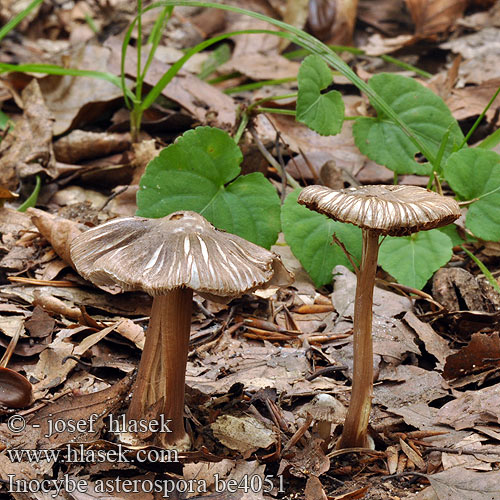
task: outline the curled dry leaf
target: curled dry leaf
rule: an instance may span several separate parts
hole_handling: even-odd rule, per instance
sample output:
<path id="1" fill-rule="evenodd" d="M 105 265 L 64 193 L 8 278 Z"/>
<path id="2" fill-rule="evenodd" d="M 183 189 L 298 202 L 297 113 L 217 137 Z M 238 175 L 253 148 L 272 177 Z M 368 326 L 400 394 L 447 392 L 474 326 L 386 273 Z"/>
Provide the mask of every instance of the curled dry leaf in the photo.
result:
<path id="1" fill-rule="evenodd" d="M 415 25 L 415 35 L 429 36 L 444 32 L 453 26 L 457 19 L 461 18 L 464 12 L 467 2 L 463 0 L 405 0 Z"/>
<path id="2" fill-rule="evenodd" d="M 352 37 L 357 15 L 357 0 L 310 0 L 309 5 L 309 15 L 307 24 L 312 33 L 317 37 L 329 44 L 348 45 L 352 44 Z"/>
<path id="3" fill-rule="evenodd" d="M 12 190 L 16 190 L 20 179 L 43 172 L 54 178 L 56 174 L 54 157 L 52 147 L 52 118 L 46 106 L 37 81 L 33 79 L 22 92 L 22 97 L 24 108 L 23 116 L 12 131 L 0 142 L 0 185 Z"/>
<path id="4" fill-rule="evenodd" d="M 130 133 L 102 133 L 79 130 L 74 130 L 67 135 L 57 140 L 54 144 L 54 153 L 58 161 L 71 164 L 90 159 L 97 158 L 125 151 L 131 147 L 131 138 Z"/>
<path id="5" fill-rule="evenodd" d="M 449 380 L 480 372 L 500 366 L 500 340 L 499 333 L 497 332 L 490 335 L 483 333 L 477 333 L 473 334 L 469 344 L 456 353 L 448 356 L 444 369 L 443 376 Z"/>
<path id="6" fill-rule="evenodd" d="M 40 232 L 50 243 L 55 251 L 65 262 L 73 267 L 73 265 L 70 254 L 70 245 L 72 240 L 86 229 L 85 226 L 61 217 L 56 216 L 35 208 L 30 208 L 27 212 L 31 217 L 33 222 Z"/>

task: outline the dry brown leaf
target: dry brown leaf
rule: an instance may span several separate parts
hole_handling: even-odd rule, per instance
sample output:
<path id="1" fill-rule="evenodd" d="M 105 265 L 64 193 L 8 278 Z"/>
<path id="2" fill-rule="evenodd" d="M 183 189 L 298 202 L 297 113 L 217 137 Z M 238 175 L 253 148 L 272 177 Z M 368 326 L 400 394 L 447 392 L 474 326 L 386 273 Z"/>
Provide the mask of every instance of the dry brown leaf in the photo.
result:
<path id="1" fill-rule="evenodd" d="M 87 228 L 83 225 L 38 209 L 30 208 L 26 211 L 30 215 L 33 222 L 40 232 L 50 243 L 57 254 L 68 264 L 73 266 L 70 254 L 70 245 L 72 240 Z"/>
<path id="2" fill-rule="evenodd" d="M 366 157 L 360 153 L 354 142 L 352 134 L 352 122 L 345 121 L 341 133 L 334 136 L 321 136 L 293 118 L 276 114 L 274 115 L 258 115 L 256 119 L 256 130 L 264 143 L 269 141 L 274 142 L 276 135 L 276 130 L 280 132 L 284 142 L 289 145 L 292 151 L 298 153 L 303 150 L 306 154 L 319 152 L 326 153 L 336 163 L 337 167 L 344 169 L 354 176 L 361 170 L 368 161 Z"/>
<path id="3" fill-rule="evenodd" d="M 333 500 L 356 500 L 366 498 L 366 494 L 369 490 L 369 486 L 365 486 L 354 491 L 349 492 L 342 495 L 337 496 L 333 497 L 329 497 Z"/>
<path id="4" fill-rule="evenodd" d="M 352 37 L 357 15 L 357 0 L 310 0 L 309 5 L 309 13 L 307 25 L 313 35 L 329 44 L 348 45 L 352 44 Z"/>
<path id="5" fill-rule="evenodd" d="M 254 80 L 266 80 L 290 78 L 296 78 L 300 67 L 300 63 L 289 60 L 277 54 L 268 55 L 257 53 L 245 54 L 238 57 L 232 57 L 231 60 L 220 66 L 217 70 L 222 73 L 229 73 L 238 72 Z"/>
<path id="6" fill-rule="evenodd" d="M 178 103 L 202 123 L 212 125 L 224 129 L 230 129 L 236 122 L 236 105 L 232 98 L 228 96 L 213 86 L 186 72 L 181 70 L 163 90 L 162 95 Z M 120 70 L 120 58 L 122 41 L 115 36 L 106 40 L 106 46 L 113 55 L 112 60 L 108 64 L 107 70 L 119 74 Z M 171 66 L 163 63 L 154 58 L 144 81 L 148 85 L 154 86 Z M 127 53 L 125 64 L 125 72 L 129 75 L 135 75 L 137 69 L 136 52 L 131 48 Z"/>
<path id="7" fill-rule="evenodd" d="M 364 23 L 374 28 L 386 36 L 393 37 L 405 32 L 406 33 L 411 22 L 411 18 L 404 5 L 404 0 L 378 0 L 376 3 L 371 0 L 359 0 L 358 11 L 358 19 Z"/>
<path id="8" fill-rule="evenodd" d="M 76 126 L 90 123 L 101 116 L 106 109 L 110 107 L 112 101 L 122 96 L 122 92 L 118 87 L 107 81 L 98 78 L 50 75 L 40 80 L 39 84 L 49 109 L 55 118 L 54 129 L 54 135 L 59 135 Z M 65 54 L 63 61 L 57 60 L 52 62 L 74 68 L 107 72 L 114 56 L 109 49 L 91 44 L 87 44 L 72 49 L 69 54 Z"/>
<path id="9" fill-rule="evenodd" d="M 20 180 L 43 172 L 52 177 L 56 176 L 54 155 L 52 148 L 52 117 L 48 110 L 37 81 L 33 79 L 22 92 L 24 111 L 23 116 L 12 131 L 0 142 L 0 185 L 12 190 L 16 190 Z"/>
<path id="10" fill-rule="evenodd" d="M 231 449 L 239 451 L 244 457 L 248 457 L 252 453 L 261 448 L 266 449 L 276 442 L 276 436 L 273 430 L 269 428 L 252 416 L 244 416 L 238 417 L 230 415 L 221 415 L 210 426 L 215 437 L 224 445 Z"/>
<path id="11" fill-rule="evenodd" d="M 422 322 L 415 316 L 413 312 L 408 311 L 405 315 L 403 319 L 415 332 L 416 334 L 424 344 L 427 351 L 435 357 L 438 361 L 438 368 L 443 369 L 448 356 L 450 356 L 453 352 L 446 340 L 435 332 L 433 328 L 427 323 Z"/>
<path id="12" fill-rule="evenodd" d="M 478 424 L 500 423 L 500 407 L 498 403 L 500 396 L 500 383 L 483 389 L 467 391 L 461 394 L 454 400 L 447 403 L 438 410 L 436 423 L 449 425 L 458 430 L 470 428 Z"/>
<path id="13" fill-rule="evenodd" d="M 461 349 L 456 353 L 448 356 L 444 369 L 443 376 L 449 380 L 497 367 L 500 367 L 500 340 L 499 333 L 497 332 L 490 335 L 483 333 L 477 333 L 473 334 L 469 344 Z"/>
<path id="14" fill-rule="evenodd" d="M 467 3 L 465 0 L 405 0 L 415 25 L 415 34 L 422 36 L 429 36 L 444 32 L 453 26 L 458 18 L 462 17 Z"/>
<path id="15" fill-rule="evenodd" d="M 278 474 L 282 472 L 283 470 L 288 469 L 290 474 L 296 477 L 303 478 L 311 476 L 315 476 L 318 477 L 330 469 L 330 460 L 325 454 L 322 448 L 323 439 L 319 438 L 320 439 L 311 439 L 307 440 L 306 445 L 303 449 L 296 451 L 295 455 L 287 459 L 283 458 L 281 462 Z"/>
<path id="16" fill-rule="evenodd" d="M 495 471 L 482 473 L 469 470 L 463 467 L 454 467 L 452 469 L 428 476 L 431 485 L 437 495 L 438 500 L 445 500 L 449 499 L 458 500 L 500 500 L 500 471 Z"/>
<path id="17" fill-rule="evenodd" d="M 488 81 L 500 78 L 500 66 L 497 64 L 500 53 L 500 27 L 491 27 L 483 29 L 479 32 L 452 39 L 440 45 L 440 48 L 451 50 L 454 53 L 463 55 L 464 60 L 459 67 L 459 78 L 457 84 L 458 88 L 463 87 L 468 84 L 481 84 Z"/>
<path id="18" fill-rule="evenodd" d="M 54 152 L 57 160 L 61 162 L 73 164 L 81 161 L 110 155 L 128 150 L 131 145 L 131 138 L 130 133 L 103 133 L 80 130 L 75 130 L 54 142 Z"/>
<path id="19" fill-rule="evenodd" d="M 312 475 L 308 477 L 304 493 L 305 495 L 305 500 L 329 500 L 318 477 Z"/>
<path id="20" fill-rule="evenodd" d="M 384 382 L 374 386 L 374 402 L 388 408 L 388 411 L 393 412 L 397 409 L 409 406 L 415 404 L 426 404 L 447 395 L 446 384 L 440 374 L 435 371 L 426 370 L 417 366 L 409 365 L 400 365 L 396 367 L 383 367 L 380 371 L 379 380 Z"/>
<path id="21" fill-rule="evenodd" d="M 451 95 L 445 101 L 454 116 L 457 120 L 465 120 L 480 115 L 484 110 L 500 85 L 500 79 L 498 78 L 492 80 L 488 80 L 478 85 L 471 85 L 458 89 L 456 88 L 451 90 Z M 496 115 L 496 111 L 500 105 L 500 98 L 498 95 L 486 113 L 486 118 L 494 127 L 499 125 L 498 117 Z M 492 122 L 493 118 L 497 121 Z"/>

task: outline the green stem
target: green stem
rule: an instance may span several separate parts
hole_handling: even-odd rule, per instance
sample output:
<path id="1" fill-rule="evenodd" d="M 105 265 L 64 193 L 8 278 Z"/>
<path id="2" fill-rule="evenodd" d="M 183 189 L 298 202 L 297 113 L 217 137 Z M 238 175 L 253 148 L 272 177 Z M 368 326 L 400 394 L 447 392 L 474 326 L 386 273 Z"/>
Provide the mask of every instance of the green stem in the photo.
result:
<path id="1" fill-rule="evenodd" d="M 252 90 L 259 89 L 265 86 L 272 85 L 278 85 L 284 83 L 292 82 L 297 80 L 297 77 L 289 77 L 285 78 L 272 80 L 268 80 L 246 84 L 226 89 L 223 93 L 230 94 Z"/>
<path id="2" fill-rule="evenodd" d="M 482 112 L 477 119 L 472 127 L 469 131 L 461 144 L 459 148 L 460 150 L 466 144 L 471 136 L 479 125 L 483 119 L 486 113 L 493 103 L 500 92 L 500 87 L 499 87 Z"/>

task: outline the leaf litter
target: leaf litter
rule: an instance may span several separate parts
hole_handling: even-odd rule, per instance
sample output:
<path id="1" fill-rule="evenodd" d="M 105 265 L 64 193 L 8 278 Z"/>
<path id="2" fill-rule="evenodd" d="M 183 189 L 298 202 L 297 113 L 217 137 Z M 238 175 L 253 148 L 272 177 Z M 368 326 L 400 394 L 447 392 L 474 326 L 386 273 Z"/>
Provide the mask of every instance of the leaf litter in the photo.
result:
<path id="1" fill-rule="evenodd" d="M 336 270 L 332 287 L 316 291 L 304 274 L 291 288 L 267 297 L 247 296 L 223 308 L 200 297 L 194 310 L 187 375 L 186 415 L 195 450 L 181 455 L 180 463 L 138 462 L 138 449 L 126 448 L 131 461 L 124 464 L 81 462 L 48 461 L 10 460 L 9 451 L 26 449 L 75 450 L 117 452 L 118 445 L 105 417 L 125 411 L 142 346 L 152 299 L 140 293 L 113 295 L 90 286 L 72 268 L 67 249 L 76 233 L 119 215 L 135 213 L 134 190 L 142 169 L 157 151 L 194 123 L 215 125 L 230 131 L 236 124 L 238 103 L 257 99 L 258 93 L 224 94 L 232 80 L 214 86 L 195 77 L 201 63 L 184 68 L 162 94 L 165 100 L 148 111 L 144 135 L 152 142 L 143 151 L 132 145 L 118 88 L 103 80 L 72 77 L 7 75 L 2 81 L 0 97 L 17 126 L 0 143 L 0 187 L 27 197 L 38 174 L 44 183 L 37 207 L 24 214 L 15 210 L 16 199 L 8 195 L 0 210 L 0 344 L 5 347 L 20 326 L 23 331 L 10 366 L 27 375 L 34 387 L 33 406 L 20 412 L 29 423 L 24 433 L 11 432 L 6 423 L 13 411 L 0 408 L 0 478 L 7 482 L 9 474 L 38 481 L 48 478 L 84 479 L 88 492 L 71 494 L 74 499 L 105 498 L 98 491 L 98 481 L 126 470 L 129 477 L 139 479 L 204 480 L 208 491 L 190 498 L 303 498 L 307 500 L 361 498 L 498 499 L 500 452 L 498 300 L 469 269 L 448 266 L 435 273 L 430 301 L 420 295 L 397 293 L 382 283 L 376 288 L 374 306 L 374 366 L 376 375 L 371 433 L 377 450 L 353 450 L 340 454 L 319 436 L 317 421 L 302 410 L 321 393 L 334 396 L 339 413 L 348 406 L 352 365 L 352 325 L 355 276 L 345 268 Z M 446 100 L 456 118 L 466 123 L 480 113 L 497 85 L 494 11 L 464 14 L 464 2 L 406 1 L 412 21 L 394 2 L 385 2 L 374 10 L 361 1 L 357 17 L 377 29 L 360 45 L 373 53 L 391 53 L 404 45 L 411 61 L 432 64 L 430 49 L 417 45 L 422 41 L 463 57 Z M 19 39 L 7 38 L 0 57 L 8 62 L 56 61 L 64 47 L 64 65 L 118 73 L 120 42 L 112 37 L 100 46 L 82 20 L 92 15 L 100 28 L 120 29 L 96 5 L 77 3 L 72 11 L 62 11 L 56 28 L 37 10 L 17 28 Z M 390 182 L 391 173 L 374 164 L 355 147 L 348 121 L 339 135 L 326 139 L 286 116 L 259 115 L 254 123 L 259 139 L 276 154 L 276 132 L 284 139 L 290 174 L 299 179 L 319 178 L 324 163 L 335 160 L 342 182 Z M 216 69 L 213 76 L 233 75 L 233 83 L 295 77 L 298 63 L 283 56 L 284 45 L 275 36 L 251 35 L 235 38 L 230 61 Z M 308 2 L 252 1 L 246 7 L 276 14 L 335 43 L 349 41 L 356 11 L 345 5 L 333 24 L 328 16 L 334 2 Z M 220 30 L 233 31 L 245 19 L 213 12 L 179 10 L 161 45 L 185 48 Z M 256 494 L 216 492 L 216 480 L 240 482 L 249 477 L 271 487 Z M 87 422 L 96 415 L 94 430 L 48 432 L 49 418 Z M 350 114 L 367 115 L 366 103 L 339 79 Z M 145 84 L 153 85 L 173 61 L 155 58 Z M 124 1 L 110 4 L 125 26 L 135 13 Z M 136 76 L 135 51 L 129 50 L 126 69 L 129 85 Z M 16 13 L 15 1 L 0 6 L 2 21 Z M 498 126 L 495 104 L 485 116 L 490 127 Z M 359 74 L 370 75 L 369 61 L 354 61 Z M 13 494 L 14 498 L 53 498 L 41 492 Z M 493 245 L 486 243 L 482 254 L 491 260 L 499 255 Z M 115 498 L 153 498 L 152 494 L 127 492 Z M 295 89 L 293 81 L 280 86 L 285 93 Z M 330 439 L 335 440 L 340 422 L 335 422 Z M 385 476 L 403 473 L 404 482 Z M 289 254 L 290 267 L 301 267 Z M 438 75 L 450 74 L 442 64 Z"/>

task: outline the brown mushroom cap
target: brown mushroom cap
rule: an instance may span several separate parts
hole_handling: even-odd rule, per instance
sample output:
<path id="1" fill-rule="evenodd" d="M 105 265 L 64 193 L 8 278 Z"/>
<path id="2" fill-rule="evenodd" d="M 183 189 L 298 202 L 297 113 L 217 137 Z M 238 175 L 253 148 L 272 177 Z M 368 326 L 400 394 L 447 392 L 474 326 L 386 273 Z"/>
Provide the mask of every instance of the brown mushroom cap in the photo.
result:
<path id="1" fill-rule="evenodd" d="M 211 299 L 227 300 L 258 288 L 291 284 L 293 277 L 286 269 L 277 255 L 240 237 L 217 229 L 199 214 L 187 211 L 173 213 L 160 219 L 150 219 L 139 217 L 118 218 L 83 233 L 71 243 L 71 257 L 81 275 L 98 286 L 127 291 L 142 290 L 153 296 L 162 295 L 175 288 L 182 287 L 190 288 Z"/>
<path id="2" fill-rule="evenodd" d="M 298 198 L 298 202 L 335 220 L 351 223 L 364 229 L 375 230 L 384 235 L 401 236 L 408 235 L 414 232 L 431 229 L 447 225 L 460 217 L 459 205 L 454 199 L 440 195 L 421 187 L 405 185 L 369 185 L 360 187 L 344 189 L 336 191 L 323 186 L 310 186 L 303 189 Z"/>

